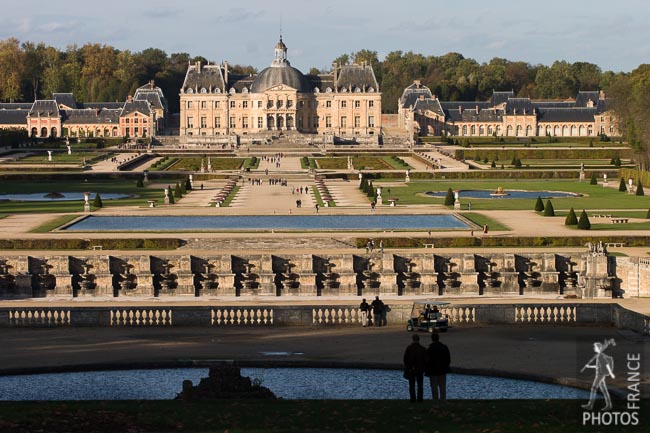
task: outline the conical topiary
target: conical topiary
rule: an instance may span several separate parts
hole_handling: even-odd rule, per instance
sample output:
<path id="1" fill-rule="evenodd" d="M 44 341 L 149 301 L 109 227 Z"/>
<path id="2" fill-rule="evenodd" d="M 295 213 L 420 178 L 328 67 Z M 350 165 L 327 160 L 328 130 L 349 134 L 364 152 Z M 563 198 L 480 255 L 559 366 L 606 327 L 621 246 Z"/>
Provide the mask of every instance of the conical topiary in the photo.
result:
<path id="1" fill-rule="evenodd" d="M 578 221 L 577 217 L 573 208 L 571 208 L 565 220 L 565 225 L 570 226 L 577 225 Z"/>
<path id="2" fill-rule="evenodd" d="M 93 203 L 93 207 L 98 209 L 103 207 L 103 203 L 99 193 L 96 193 Z"/>
<path id="3" fill-rule="evenodd" d="M 591 228 L 591 224 L 589 220 L 588 216 L 585 210 L 583 210 L 580 216 L 577 226 L 578 229 L 584 230 L 588 230 Z"/>
<path id="4" fill-rule="evenodd" d="M 181 181 L 180 184 L 180 190 L 182 195 L 185 195 L 187 192 L 186 187 L 186 183 L 183 181 Z"/>
<path id="5" fill-rule="evenodd" d="M 544 208 L 544 216 L 547 217 L 551 217 L 555 216 L 554 209 L 551 200 L 549 199 L 546 204 Z"/>
<path id="6" fill-rule="evenodd" d="M 182 194 L 180 186 L 178 182 L 177 183 L 174 190 L 174 195 L 176 199 L 178 199 L 182 198 Z"/>
<path id="7" fill-rule="evenodd" d="M 597 185 L 597 179 L 595 171 L 594 173 L 593 171 L 591 176 L 590 183 L 592 185 Z"/>
<path id="8" fill-rule="evenodd" d="M 636 195 L 639 196 L 644 196 L 644 192 L 642 183 L 640 179 L 638 179 L 637 182 Z"/>
<path id="9" fill-rule="evenodd" d="M 169 204 L 175 204 L 174 195 L 172 191 L 171 186 L 168 186 L 167 191 L 168 189 Z"/>
<path id="10" fill-rule="evenodd" d="M 446 194 L 444 204 L 446 206 L 453 206 L 455 201 L 454 194 L 451 188 L 449 188 Z"/>
<path id="11" fill-rule="evenodd" d="M 136 185 L 136 187 L 140 188 L 144 187 L 144 184 L 143 177 L 138 177 Z"/>
<path id="12" fill-rule="evenodd" d="M 191 191 L 192 189 L 192 184 L 188 176 L 185 181 L 185 190 L 187 191 Z"/>
<path id="13" fill-rule="evenodd" d="M 542 200 L 540 196 L 538 196 L 537 201 L 536 201 L 534 210 L 537 212 L 543 212 L 545 208 Z"/>
<path id="14" fill-rule="evenodd" d="M 624 179 L 621 177 L 619 185 L 619 191 L 621 192 L 625 192 L 627 191 L 627 187 Z"/>

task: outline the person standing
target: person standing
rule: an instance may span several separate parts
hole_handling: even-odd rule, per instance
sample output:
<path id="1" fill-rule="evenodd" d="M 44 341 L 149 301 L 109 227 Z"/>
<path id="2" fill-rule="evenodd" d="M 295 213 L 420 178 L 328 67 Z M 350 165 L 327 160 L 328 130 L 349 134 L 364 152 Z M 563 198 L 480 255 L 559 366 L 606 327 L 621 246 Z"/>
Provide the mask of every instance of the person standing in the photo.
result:
<path id="1" fill-rule="evenodd" d="M 380 252 L 381 253 L 383 254 L 384 252 L 383 240 L 380 240 L 379 244 Z"/>
<path id="2" fill-rule="evenodd" d="M 411 402 L 423 402 L 423 378 L 425 369 L 427 362 L 427 351 L 419 342 L 419 335 L 413 333 L 412 338 L 412 343 L 406 348 L 403 359 L 404 367 L 404 376 L 409 382 L 409 394 Z M 417 385 L 417 397 L 416 394 L 416 383 Z"/>
<path id="3" fill-rule="evenodd" d="M 369 304 L 367 303 L 365 298 L 363 298 L 359 308 L 361 315 L 361 319 L 362 325 L 363 327 L 367 327 L 368 323 L 368 316 L 370 308 Z"/>
<path id="4" fill-rule="evenodd" d="M 426 351 L 426 364 L 425 373 L 429 378 L 433 401 L 446 401 L 446 375 L 449 371 L 450 361 L 450 353 L 448 347 L 439 341 L 439 336 L 436 332 L 431 335 L 432 342 Z"/>
<path id="5" fill-rule="evenodd" d="M 379 298 L 377 295 L 371 304 L 373 312 L 373 318 L 374 326 L 379 327 L 377 326 L 381 326 L 381 322 L 384 306 L 384 304 Z"/>

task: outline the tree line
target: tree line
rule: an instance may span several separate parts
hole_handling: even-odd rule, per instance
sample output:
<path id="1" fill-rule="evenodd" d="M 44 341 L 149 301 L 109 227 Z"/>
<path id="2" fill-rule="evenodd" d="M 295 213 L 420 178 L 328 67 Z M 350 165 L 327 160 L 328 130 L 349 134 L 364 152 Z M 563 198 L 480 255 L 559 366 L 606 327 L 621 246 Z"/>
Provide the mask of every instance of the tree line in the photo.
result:
<path id="1" fill-rule="evenodd" d="M 382 108 L 385 113 L 396 113 L 398 99 L 405 88 L 417 78 L 442 100 L 487 100 L 494 90 L 513 90 L 516 96 L 538 99 L 561 99 L 574 97 L 579 90 L 605 90 L 607 96 L 615 98 L 612 104 L 619 118 L 625 137 L 638 153 L 648 155 L 650 137 L 650 65 L 642 65 L 630 73 L 603 71 L 595 63 L 556 61 L 550 66 L 498 58 L 482 63 L 458 53 L 450 53 L 439 56 L 427 56 L 412 52 L 392 51 L 380 62 L 377 51 L 365 50 L 343 55 L 334 60 L 341 64 L 366 62 L 372 65 L 382 93 Z M 206 58 L 185 53 L 168 54 L 161 49 L 149 48 L 139 52 L 133 52 L 95 43 L 89 43 L 80 47 L 73 45 L 61 50 L 43 43 L 21 42 L 13 37 L 0 42 L 0 102 L 29 102 L 41 98 L 49 98 L 54 92 L 72 92 L 78 101 L 123 101 L 140 86 L 153 79 L 167 97 L 171 113 L 179 111 L 179 90 L 183 82 L 189 62 L 207 63 Z M 258 73 L 257 69 L 251 66 L 230 65 L 232 73 Z M 650 167 L 650 155 L 640 160 L 643 167 Z M 311 68 L 308 73 L 329 72 Z"/>

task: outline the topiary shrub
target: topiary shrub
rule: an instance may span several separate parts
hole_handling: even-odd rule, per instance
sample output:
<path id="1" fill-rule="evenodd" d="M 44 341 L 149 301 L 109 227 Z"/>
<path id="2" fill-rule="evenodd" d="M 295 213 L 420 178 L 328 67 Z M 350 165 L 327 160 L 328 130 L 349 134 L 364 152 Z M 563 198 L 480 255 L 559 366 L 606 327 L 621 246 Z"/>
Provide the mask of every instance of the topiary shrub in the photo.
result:
<path id="1" fill-rule="evenodd" d="M 136 187 L 141 188 L 145 187 L 144 186 L 144 184 L 143 177 L 138 177 L 137 184 L 136 182 Z"/>
<path id="2" fill-rule="evenodd" d="M 547 217 L 554 217 L 555 215 L 553 206 L 551 201 L 550 198 L 547 202 L 545 207 L 544 208 L 544 216 Z"/>
<path id="3" fill-rule="evenodd" d="M 185 179 L 185 190 L 187 191 L 191 191 L 192 189 L 192 184 L 189 178 L 189 177 Z"/>
<path id="4" fill-rule="evenodd" d="M 538 197 L 535 204 L 534 210 L 537 212 L 542 212 L 545 210 L 543 202 L 540 196 L 538 196 Z"/>
<path id="5" fill-rule="evenodd" d="M 591 226 L 588 216 L 585 210 L 583 210 L 580 216 L 577 226 L 578 229 L 585 230 L 590 230 Z"/>
<path id="6" fill-rule="evenodd" d="M 639 196 L 644 196 L 644 191 L 642 183 L 640 179 L 638 179 L 637 182 L 636 195 Z"/>
<path id="7" fill-rule="evenodd" d="M 174 196 L 177 200 L 178 199 L 182 198 L 182 194 L 180 186 L 178 182 L 177 181 L 174 191 Z"/>
<path id="8" fill-rule="evenodd" d="M 590 185 L 597 185 L 597 178 L 595 172 L 592 172 L 591 178 L 590 181 Z"/>
<path id="9" fill-rule="evenodd" d="M 627 192 L 627 187 L 624 179 L 621 177 L 619 185 L 619 191 L 622 192 Z"/>
<path id="10" fill-rule="evenodd" d="M 186 186 L 186 182 L 182 181 L 180 183 L 180 190 L 182 195 L 185 195 L 187 193 Z"/>
<path id="11" fill-rule="evenodd" d="M 167 188 L 169 200 L 169 204 L 175 204 L 174 195 L 172 191 L 171 186 L 168 186 Z"/>
<path id="12" fill-rule="evenodd" d="M 96 193 L 93 203 L 93 207 L 98 209 L 103 207 L 103 203 L 99 193 Z"/>
<path id="13" fill-rule="evenodd" d="M 491 168 L 496 168 L 496 162 L 493 160 L 491 164 Z"/>
<path id="14" fill-rule="evenodd" d="M 452 190 L 453 189 L 449 188 L 445 197 L 444 205 L 447 206 L 453 206 L 455 201 L 454 195 Z"/>
<path id="15" fill-rule="evenodd" d="M 577 225 L 578 223 L 577 215 L 576 215 L 574 210 L 575 209 L 571 208 L 565 220 L 565 225 L 570 226 Z"/>

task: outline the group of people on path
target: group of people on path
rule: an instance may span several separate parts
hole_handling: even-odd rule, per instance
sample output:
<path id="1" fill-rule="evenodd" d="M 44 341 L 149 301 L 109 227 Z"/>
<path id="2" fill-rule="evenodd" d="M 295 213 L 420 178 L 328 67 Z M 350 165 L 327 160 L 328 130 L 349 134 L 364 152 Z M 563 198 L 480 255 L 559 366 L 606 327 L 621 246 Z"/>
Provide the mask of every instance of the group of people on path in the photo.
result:
<path id="1" fill-rule="evenodd" d="M 385 305 L 379 298 L 379 296 L 376 296 L 372 303 L 368 304 L 365 298 L 363 298 L 359 308 L 361 316 L 362 327 L 373 326 L 377 327 L 385 325 Z"/>
<path id="2" fill-rule="evenodd" d="M 366 245 L 366 253 L 370 253 L 374 252 L 375 248 L 375 244 L 374 240 L 369 240 Z M 384 249 L 383 240 L 379 240 L 379 247 L 380 253 L 384 253 Z"/>
<path id="3" fill-rule="evenodd" d="M 449 350 L 447 346 L 439 341 L 439 336 L 436 332 L 430 335 L 432 342 L 427 349 L 421 345 L 419 341 L 420 339 L 417 333 L 412 336 L 412 343 L 406 348 L 403 359 L 404 367 L 404 376 L 409 382 L 409 394 L 411 402 L 423 402 L 423 388 L 424 376 L 428 376 L 432 394 L 433 401 L 442 401 L 446 400 L 446 375 L 449 371 L 451 359 Z"/>

